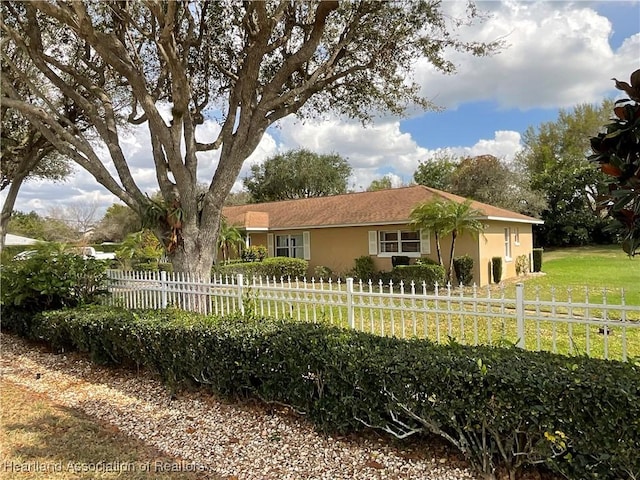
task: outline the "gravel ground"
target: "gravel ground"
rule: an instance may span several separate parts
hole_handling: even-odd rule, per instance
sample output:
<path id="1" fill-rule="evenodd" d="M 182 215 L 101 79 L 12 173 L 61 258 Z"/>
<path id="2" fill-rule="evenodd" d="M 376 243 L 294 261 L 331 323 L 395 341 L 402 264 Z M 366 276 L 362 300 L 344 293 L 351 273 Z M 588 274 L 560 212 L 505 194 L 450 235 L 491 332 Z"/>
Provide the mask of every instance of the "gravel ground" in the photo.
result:
<path id="1" fill-rule="evenodd" d="M 139 373 L 95 366 L 83 357 L 75 354 L 55 355 L 11 335 L 0 334 L 0 373 L 5 379 L 47 396 L 60 405 L 79 409 L 93 417 L 107 422 L 126 434 L 138 438 L 168 455 L 196 464 L 208 472 L 203 478 L 244 479 L 383 479 L 468 480 L 477 479 L 459 458 L 441 444 L 406 442 L 400 444 L 373 434 L 346 437 L 328 436 L 317 433 L 304 420 L 282 408 L 275 409 L 255 402 L 229 403 L 202 392 L 184 392 L 172 396 L 155 376 L 145 372 Z"/>

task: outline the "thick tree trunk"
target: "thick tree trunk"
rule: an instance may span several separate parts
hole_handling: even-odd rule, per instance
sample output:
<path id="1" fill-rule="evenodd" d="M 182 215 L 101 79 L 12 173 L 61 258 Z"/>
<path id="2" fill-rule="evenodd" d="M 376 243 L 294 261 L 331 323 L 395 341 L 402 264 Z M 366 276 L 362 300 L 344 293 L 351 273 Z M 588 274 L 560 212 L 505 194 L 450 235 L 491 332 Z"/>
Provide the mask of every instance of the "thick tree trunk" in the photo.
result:
<path id="1" fill-rule="evenodd" d="M 8 192 L 0 214 L 0 254 L 4 249 L 8 224 L 21 186 L 27 174 L 23 175 L 18 175 L 13 179 L 11 184 L 10 184 Z"/>
<path id="2" fill-rule="evenodd" d="M 206 244 L 195 242 L 185 242 L 182 248 L 177 249 L 168 256 L 173 266 L 175 272 L 190 274 L 202 280 L 208 280 L 211 276 L 211 271 L 213 264 L 214 257 L 212 248 Z"/>
<path id="3" fill-rule="evenodd" d="M 208 280 L 211 275 L 211 271 L 216 255 L 216 247 L 220 222 L 221 206 L 210 207 L 212 211 L 202 212 L 185 210 L 183 227 L 178 230 L 178 240 L 176 246 L 167 253 L 175 272 L 190 274 L 202 279 Z M 206 217 L 209 221 L 203 221 Z"/>

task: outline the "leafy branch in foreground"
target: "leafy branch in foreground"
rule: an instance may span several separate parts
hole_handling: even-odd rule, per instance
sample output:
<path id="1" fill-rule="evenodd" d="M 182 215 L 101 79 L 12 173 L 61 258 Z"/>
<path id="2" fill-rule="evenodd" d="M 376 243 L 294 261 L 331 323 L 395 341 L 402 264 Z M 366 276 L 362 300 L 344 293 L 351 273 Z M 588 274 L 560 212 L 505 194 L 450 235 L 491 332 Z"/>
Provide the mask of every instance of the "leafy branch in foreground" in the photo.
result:
<path id="1" fill-rule="evenodd" d="M 640 69 L 631 74 L 631 84 L 615 80 L 617 88 L 626 92 L 630 98 L 618 100 L 614 109 L 615 116 L 609 124 L 605 125 L 605 131 L 590 139 L 593 155 L 588 157 L 590 161 L 598 162 L 602 171 L 609 176 L 609 192 L 600 199 L 602 208 L 615 220 L 614 228 L 622 232 L 623 238 L 622 248 L 630 257 L 640 254 L 640 91 Z"/>

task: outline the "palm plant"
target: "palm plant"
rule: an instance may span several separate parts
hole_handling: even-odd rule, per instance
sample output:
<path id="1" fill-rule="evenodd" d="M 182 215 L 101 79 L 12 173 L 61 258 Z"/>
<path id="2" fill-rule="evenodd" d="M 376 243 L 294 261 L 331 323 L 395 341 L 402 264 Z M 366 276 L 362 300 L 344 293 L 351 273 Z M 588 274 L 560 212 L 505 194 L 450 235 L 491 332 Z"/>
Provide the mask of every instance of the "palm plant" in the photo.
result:
<path id="1" fill-rule="evenodd" d="M 451 234 L 451 248 L 446 275 L 447 281 L 451 281 L 453 269 L 456 242 L 458 237 L 466 233 L 476 236 L 484 230 L 484 225 L 478 219 L 482 214 L 471 206 L 471 199 L 462 203 L 446 200 L 431 200 L 416 206 L 410 214 L 410 223 L 414 229 L 427 229 L 434 233 L 439 264 L 443 265 L 440 241 L 440 237 Z"/>
<path id="2" fill-rule="evenodd" d="M 479 211 L 471 207 L 471 200 L 467 199 L 464 203 L 452 202 L 448 202 L 446 208 L 446 226 L 447 233 L 450 233 L 452 239 L 449 263 L 447 271 L 447 280 L 451 281 L 454 263 L 455 246 L 457 237 L 466 233 L 470 233 L 475 239 L 484 229 L 484 225 L 478 218 L 481 214 Z"/>
<path id="3" fill-rule="evenodd" d="M 424 229 L 428 230 L 434 234 L 439 265 L 443 266 L 440 240 L 440 236 L 445 233 L 446 227 L 446 220 L 447 206 L 446 201 L 436 200 L 422 203 L 416 206 L 410 213 L 411 226 L 416 230 Z"/>
<path id="4" fill-rule="evenodd" d="M 221 217 L 220 228 L 217 244 L 223 255 L 223 261 L 227 262 L 230 252 L 237 253 L 244 240 L 242 234 L 238 228 L 228 223 L 225 217 Z"/>

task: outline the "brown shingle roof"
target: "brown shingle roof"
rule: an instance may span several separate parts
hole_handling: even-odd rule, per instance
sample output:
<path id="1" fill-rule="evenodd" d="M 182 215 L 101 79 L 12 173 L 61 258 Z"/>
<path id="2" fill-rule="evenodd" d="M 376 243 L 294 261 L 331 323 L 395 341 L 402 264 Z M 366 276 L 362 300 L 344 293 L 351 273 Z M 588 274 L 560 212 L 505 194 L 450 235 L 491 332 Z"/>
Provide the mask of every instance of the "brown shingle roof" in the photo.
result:
<path id="1" fill-rule="evenodd" d="M 460 202 L 466 201 L 462 197 L 420 185 L 414 186 L 370 192 L 360 192 L 326 197 L 310 198 L 224 207 L 223 214 L 229 223 L 241 227 L 264 227 L 264 216 L 255 215 L 258 212 L 266 213 L 270 230 L 339 226 L 371 225 L 407 222 L 411 211 L 417 204 L 435 198 L 442 198 Z M 527 223 L 542 223 L 540 220 L 504 209 L 474 201 L 471 206 L 483 213 L 485 219 L 502 219 Z M 256 223 L 249 221 L 255 217 Z"/>

